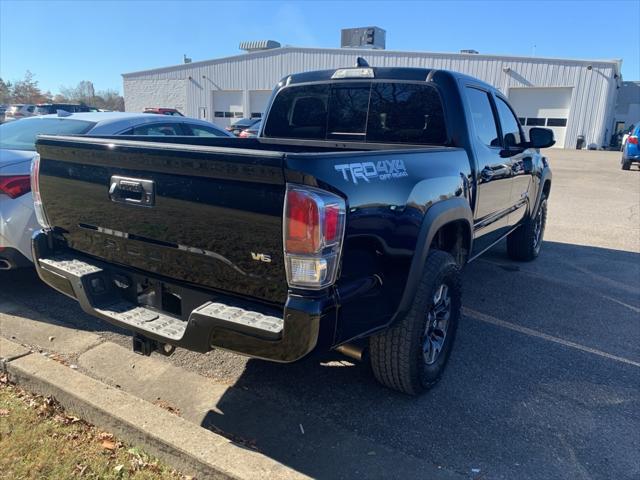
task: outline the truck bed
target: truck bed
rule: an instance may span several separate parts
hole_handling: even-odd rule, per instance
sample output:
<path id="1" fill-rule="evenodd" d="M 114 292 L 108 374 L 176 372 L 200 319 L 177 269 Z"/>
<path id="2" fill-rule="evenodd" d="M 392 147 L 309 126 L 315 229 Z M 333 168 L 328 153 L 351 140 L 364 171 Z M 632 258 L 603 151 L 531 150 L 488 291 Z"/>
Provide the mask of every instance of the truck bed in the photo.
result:
<path id="1" fill-rule="evenodd" d="M 197 286 L 225 291 L 278 305 L 285 303 L 287 291 L 283 260 L 282 235 L 282 208 L 286 181 L 296 176 L 295 167 L 310 156 L 314 158 L 313 170 L 323 169 L 320 157 L 359 156 L 368 152 L 346 144 L 310 145 L 306 142 L 289 140 L 282 142 L 220 138 L 202 139 L 191 137 L 43 137 L 37 143 L 41 157 L 40 180 L 42 198 L 50 221 L 62 234 L 71 249 L 119 265 L 129 266 Z M 110 184 L 116 179 L 142 179 L 153 183 L 153 204 L 143 205 L 129 199 L 119 201 L 109 194 Z M 254 260 L 267 253 L 271 261 L 267 263 Z M 395 150 L 415 151 L 410 146 Z M 285 162 L 293 167 L 285 171 Z"/>

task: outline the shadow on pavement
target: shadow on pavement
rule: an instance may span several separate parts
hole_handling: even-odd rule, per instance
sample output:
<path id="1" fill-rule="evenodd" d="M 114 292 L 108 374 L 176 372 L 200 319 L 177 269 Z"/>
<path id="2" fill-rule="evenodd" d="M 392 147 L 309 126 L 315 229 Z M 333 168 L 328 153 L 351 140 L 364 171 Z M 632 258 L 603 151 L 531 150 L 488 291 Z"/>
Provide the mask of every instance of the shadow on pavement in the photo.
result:
<path id="1" fill-rule="evenodd" d="M 440 384 L 422 397 L 410 397 L 379 387 L 366 364 L 356 364 L 335 353 L 315 354 L 289 366 L 251 359 L 233 385 L 204 418 L 201 426 L 220 431 L 299 471 L 316 478 L 424 478 L 424 472 L 406 470 L 414 459 L 444 471 L 485 476 L 481 478 L 638 478 L 640 474 L 640 368 L 491 324 L 470 316 L 464 316 L 446 374 Z M 508 261 L 503 244 L 466 268 L 464 276 L 464 305 L 471 310 L 511 323 L 638 362 L 640 358 L 640 254 L 586 246 L 546 242 L 539 260 L 525 264 Z M 0 302 L 7 300 L 23 305 L 28 291 L 27 306 L 48 318 L 92 332 L 120 331 L 81 312 L 76 304 L 35 281 L 33 272 L 0 272 Z M 408 461 L 406 468 L 392 463 L 401 457 Z"/>
<path id="2" fill-rule="evenodd" d="M 489 478 L 634 478 L 640 474 L 637 451 L 640 444 L 640 368 L 581 351 L 465 316 L 452 358 L 442 382 L 424 396 L 413 398 L 384 389 L 375 382 L 367 364 L 355 364 L 335 354 L 316 355 L 289 366 L 250 360 L 241 376 L 202 423 L 253 440 L 260 451 L 312 477 L 333 478 L 342 471 L 346 478 L 363 468 L 367 452 L 354 453 L 351 465 L 344 465 L 344 453 L 330 448 L 325 437 L 336 429 L 354 432 L 360 437 L 443 468 L 468 475 L 477 468 Z M 509 261 L 503 245 L 465 269 L 465 307 L 511 323 L 640 362 L 640 329 L 638 323 L 640 308 L 640 254 L 599 248 L 547 242 L 538 261 L 526 264 Z M 390 460 L 376 478 L 406 478 Z M 237 397 L 240 390 L 249 390 L 261 398 L 249 407 Z M 297 423 L 307 424 L 302 434 Z M 420 471 L 410 478 L 421 478 Z"/>

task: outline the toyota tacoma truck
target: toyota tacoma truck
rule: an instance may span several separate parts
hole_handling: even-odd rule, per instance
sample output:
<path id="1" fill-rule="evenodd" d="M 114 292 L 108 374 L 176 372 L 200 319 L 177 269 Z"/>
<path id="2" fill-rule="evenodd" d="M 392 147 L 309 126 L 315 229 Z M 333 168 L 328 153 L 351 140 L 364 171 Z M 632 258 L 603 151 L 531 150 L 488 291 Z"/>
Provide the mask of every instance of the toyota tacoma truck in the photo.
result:
<path id="1" fill-rule="evenodd" d="M 204 353 L 216 347 L 275 362 L 293 362 L 318 349 L 331 349 L 370 361 L 375 377 L 385 386 L 414 395 L 428 388 L 440 379 L 452 349 L 461 314 L 461 268 L 505 237 L 509 257 L 527 262 L 540 253 L 552 177 L 546 158 L 538 151 L 555 143 L 550 129 L 531 128 L 528 138 L 503 93 L 477 79 L 449 71 L 412 68 L 371 68 L 360 58 L 356 67 L 288 75 L 274 89 L 258 139 L 154 137 L 40 136 L 32 176 L 34 200 L 42 230 L 33 236 L 33 255 L 41 280 L 79 302 L 83 311 L 133 332 L 133 348 L 140 353 L 171 353 L 176 346 Z"/>

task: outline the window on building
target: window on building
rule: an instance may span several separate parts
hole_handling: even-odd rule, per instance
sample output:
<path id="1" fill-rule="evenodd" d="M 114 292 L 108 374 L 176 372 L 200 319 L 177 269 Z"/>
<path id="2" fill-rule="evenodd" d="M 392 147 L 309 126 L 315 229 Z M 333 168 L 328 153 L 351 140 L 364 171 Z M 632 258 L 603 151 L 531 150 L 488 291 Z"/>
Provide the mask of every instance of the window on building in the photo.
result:
<path id="1" fill-rule="evenodd" d="M 527 126 L 545 126 L 546 120 L 545 118 L 535 118 L 529 117 L 531 118 L 527 118 Z"/>
<path id="2" fill-rule="evenodd" d="M 566 127 L 567 123 L 567 119 L 565 118 L 548 118 L 547 121 L 546 125 L 552 127 Z"/>
<path id="3" fill-rule="evenodd" d="M 471 112 L 471 116 L 476 135 L 481 142 L 488 146 L 496 147 L 500 146 L 500 142 L 498 136 L 496 121 L 487 92 L 475 88 L 467 87 L 466 91 L 469 105 Z"/>

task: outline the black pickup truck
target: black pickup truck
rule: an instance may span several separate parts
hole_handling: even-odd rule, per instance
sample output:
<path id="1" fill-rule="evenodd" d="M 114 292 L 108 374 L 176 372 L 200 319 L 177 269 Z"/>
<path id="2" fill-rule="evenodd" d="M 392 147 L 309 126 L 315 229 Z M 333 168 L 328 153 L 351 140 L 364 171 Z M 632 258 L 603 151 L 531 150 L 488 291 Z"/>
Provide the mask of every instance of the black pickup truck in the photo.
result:
<path id="1" fill-rule="evenodd" d="M 135 351 L 147 354 L 155 350 L 169 354 L 177 346 L 203 353 L 215 347 L 278 362 L 294 362 L 317 348 L 334 349 L 355 357 L 369 357 L 375 377 L 386 386 L 415 395 L 439 380 L 452 348 L 461 313 L 460 268 L 504 237 L 512 259 L 533 260 L 540 252 L 551 182 L 550 168 L 538 149 L 554 144 L 552 131 L 533 127 L 527 140 L 515 114 L 502 93 L 477 79 L 449 71 L 406 68 L 371 68 L 361 61 L 357 67 L 289 75 L 274 90 L 259 139 L 224 138 L 40 136 L 32 178 L 36 211 L 44 228 L 33 239 L 34 260 L 41 280 L 78 301 L 85 312 L 132 331 Z"/>

